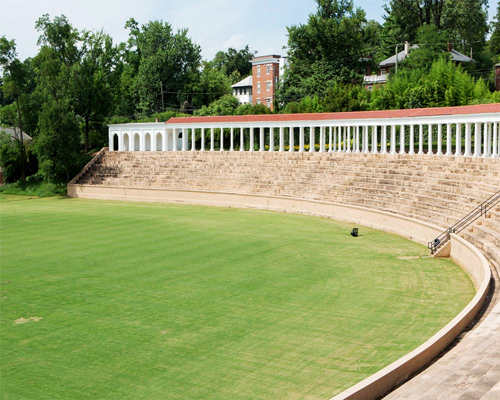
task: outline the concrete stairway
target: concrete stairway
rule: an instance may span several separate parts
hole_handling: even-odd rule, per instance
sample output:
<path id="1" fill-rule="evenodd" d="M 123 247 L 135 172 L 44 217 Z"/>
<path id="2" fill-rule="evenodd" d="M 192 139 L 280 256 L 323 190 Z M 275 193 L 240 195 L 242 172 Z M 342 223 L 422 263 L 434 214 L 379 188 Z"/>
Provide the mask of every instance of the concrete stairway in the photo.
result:
<path id="1" fill-rule="evenodd" d="M 357 205 L 399 214 L 446 227 L 450 226 L 494 193 L 500 189 L 500 159 L 370 154 L 207 152 L 107 152 L 79 178 L 77 185 L 150 188 L 220 192 L 301 198 Z M 499 300 L 500 246 L 500 208 L 496 208 L 463 232 L 462 236 L 481 250 L 489 260 L 495 277 L 490 298 L 476 324 L 458 338 L 451 349 L 429 367 L 386 397 L 390 399 L 500 399 L 500 304 Z"/>

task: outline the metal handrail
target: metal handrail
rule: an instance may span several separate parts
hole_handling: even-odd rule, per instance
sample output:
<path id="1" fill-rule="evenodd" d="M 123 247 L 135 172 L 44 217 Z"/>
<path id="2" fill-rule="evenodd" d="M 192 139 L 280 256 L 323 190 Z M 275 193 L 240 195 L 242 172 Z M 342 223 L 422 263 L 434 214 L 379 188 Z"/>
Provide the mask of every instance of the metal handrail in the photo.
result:
<path id="1" fill-rule="evenodd" d="M 496 204 L 500 203 L 500 190 L 482 203 L 464 217 L 459 221 L 449 228 L 440 234 L 437 238 L 430 242 L 428 242 L 428 247 L 433 255 L 438 249 L 449 241 L 451 233 L 457 234 L 466 228 L 475 221 L 482 216 L 486 214 L 487 211 L 492 209 Z"/>

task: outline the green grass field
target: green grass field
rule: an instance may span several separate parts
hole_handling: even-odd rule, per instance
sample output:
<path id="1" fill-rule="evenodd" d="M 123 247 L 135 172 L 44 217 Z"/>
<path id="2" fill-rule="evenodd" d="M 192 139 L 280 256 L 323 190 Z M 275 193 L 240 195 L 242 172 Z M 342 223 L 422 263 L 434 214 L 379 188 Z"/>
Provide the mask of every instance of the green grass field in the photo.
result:
<path id="1" fill-rule="evenodd" d="M 0 203 L 1 254 L 0 297 L 0 399 L 328 399 L 414 349 L 451 320 L 472 299 L 475 289 L 467 275 L 449 260 L 429 258 L 424 247 L 396 236 L 361 227 L 359 238 L 349 237 L 351 225 L 320 218 L 263 211 L 176 205 L 111 202 L 58 198 L 35 199 L 2 196 Z"/>

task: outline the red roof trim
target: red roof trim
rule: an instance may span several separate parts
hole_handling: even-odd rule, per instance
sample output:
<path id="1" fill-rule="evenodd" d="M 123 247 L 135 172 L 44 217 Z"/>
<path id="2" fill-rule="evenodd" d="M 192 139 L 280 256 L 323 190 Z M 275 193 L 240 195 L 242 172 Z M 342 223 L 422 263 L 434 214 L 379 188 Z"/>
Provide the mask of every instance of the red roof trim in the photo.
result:
<path id="1" fill-rule="evenodd" d="M 186 117 L 172 118 L 166 122 L 167 124 L 182 123 L 200 123 L 259 122 L 276 122 L 299 121 L 349 120 L 358 119 L 396 118 L 452 115 L 471 114 L 496 113 L 500 112 L 500 104 L 489 104 L 455 107 L 427 108 L 417 109 L 391 110 L 346 112 L 303 114 L 273 114 L 255 115 L 233 116 L 192 117 Z"/>

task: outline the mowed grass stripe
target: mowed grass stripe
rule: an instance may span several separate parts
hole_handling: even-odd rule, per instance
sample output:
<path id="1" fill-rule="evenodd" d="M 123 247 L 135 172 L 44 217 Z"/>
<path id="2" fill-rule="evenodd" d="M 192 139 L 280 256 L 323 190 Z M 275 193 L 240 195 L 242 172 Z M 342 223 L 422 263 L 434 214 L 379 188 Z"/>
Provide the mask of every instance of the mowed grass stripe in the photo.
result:
<path id="1" fill-rule="evenodd" d="M 448 260 L 428 258 L 424 247 L 395 236 L 361 227 L 361 238 L 350 238 L 351 225 L 318 218 L 261 211 L 176 205 L 57 199 L 21 200 L 1 197 L 0 212 L 1 399 L 53 399 L 64 398 L 149 399 L 326 399 L 359 381 L 412 350 L 450 321 L 474 295 L 473 284 L 464 272 Z M 38 317 L 42 320 L 14 324 L 20 318 Z"/>

